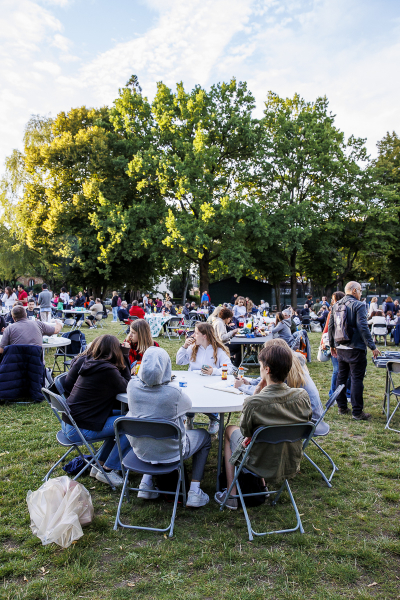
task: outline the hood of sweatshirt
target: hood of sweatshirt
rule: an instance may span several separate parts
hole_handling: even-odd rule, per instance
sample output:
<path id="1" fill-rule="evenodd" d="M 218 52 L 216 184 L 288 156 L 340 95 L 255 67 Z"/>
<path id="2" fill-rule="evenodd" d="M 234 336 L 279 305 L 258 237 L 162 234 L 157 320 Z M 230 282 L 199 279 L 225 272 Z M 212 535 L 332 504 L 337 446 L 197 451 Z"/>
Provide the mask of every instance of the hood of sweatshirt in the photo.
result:
<path id="1" fill-rule="evenodd" d="M 79 376 L 91 376 L 99 371 L 103 371 L 106 369 L 117 369 L 117 367 L 111 363 L 105 360 L 97 360 L 90 358 L 84 361 L 79 371 Z"/>
<path id="2" fill-rule="evenodd" d="M 138 375 L 139 379 L 147 386 L 152 387 L 172 382 L 171 381 L 171 360 L 167 352 L 163 348 L 152 346 L 147 349 L 144 354 L 142 360 Z"/>

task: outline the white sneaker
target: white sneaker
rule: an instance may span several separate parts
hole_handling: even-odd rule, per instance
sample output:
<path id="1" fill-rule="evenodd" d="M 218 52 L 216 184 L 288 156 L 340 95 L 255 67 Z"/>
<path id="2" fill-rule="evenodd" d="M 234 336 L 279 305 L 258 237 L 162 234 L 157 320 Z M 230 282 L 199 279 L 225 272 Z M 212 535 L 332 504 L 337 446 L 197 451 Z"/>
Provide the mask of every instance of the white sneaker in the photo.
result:
<path id="1" fill-rule="evenodd" d="M 193 430 L 193 427 L 194 417 L 186 417 L 185 428 L 187 430 Z"/>
<path id="2" fill-rule="evenodd" d="M 159 493 L 157 491 L 153 491 L 159 489 L 152 486 L 154 485 L 150 486 L 148 484 L 141 482 L 139 485 L 139 491 L 136 497 L 149 500 L 157 499 L 159 497 Z"/>
<path id="3" fill-rule="evenodd" d="M 189 507 L 201 507 L 206 505 L 209 501 L 209 496 L 205 493 L 199 488 L 199 492 L 197 493 L 193 491 L 189 491 L 186 506 Z"/>
<path id="4" fill-rule="evenodd" d="M 96 478 L 96 476 L 99 471 L 97 466 L 92 466 L 90 472 L 90 477 Z"/>
<path id="5" fill-rule="evenodd" d="M 208 428 L 208 431 L 210 435 L 214 435 L 218 434 L 219 430 L 219 424 L 218 422 L 213 420 L 214 421 L 210 421 Z"/>
<path id="6" fill-rule="evenodd" d="M 107 476 L 113 486 L 120 486 L 122 485 L 124 480 L 123 479 L 117 472 L 113 470 L 114 471 L 107 471 Z M 96 479 L 100 481 L 108 484 L 107 480 L 102 472 L 98 471 L 96 475 Z"/>

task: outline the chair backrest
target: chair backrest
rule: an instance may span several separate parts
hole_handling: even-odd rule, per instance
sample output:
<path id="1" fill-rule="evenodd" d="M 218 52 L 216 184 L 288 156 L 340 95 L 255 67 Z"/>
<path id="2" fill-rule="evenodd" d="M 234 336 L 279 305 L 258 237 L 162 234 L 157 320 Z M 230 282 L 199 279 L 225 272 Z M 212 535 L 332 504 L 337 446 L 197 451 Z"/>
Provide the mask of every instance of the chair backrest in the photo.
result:
<path id="1" fill-rule="evenodd" d="M 65 390 L 63 382 L 67 376 L 69 374 L 67 373 L 62 373 L 54 379 L 54 383 L 59 394 L 59 395 L 64 396 Z"/>
<path id="2" fill-rule="evenodd" d="M 336 402 L 337 398 L 340 394 L 344 387 L 345 387 L 344 384 L 340 384 L 335 391 L 331 396 L 325 406 L 325 409 L 324 416 L 326 413 L 332 405 Z"/>
<path id="3" fill-rule="evenodd" d="M 54 412 L 66 414 L 69 418 L 70 412 L 68 406 L 64 398 L 61 396 L 43 387 L 42 392 L 44 396 L 50 405 Z"/>
<path id="4" fill-rule="evenodd" d="M 285 442 L 292 443 L 303 439 L 307 439 L 314 430 L 316 426 L 311 422 L 305 422 L 305 423 L 260 427 L 253 433 L 251 445 L 254 443 L 260 443 L 277 444 Z"/>
<path id="5" fill-rule="evenodd" d="M 159 440 L 164 439 L 176 439 L 181 440 L 181 432 L 178 426 L 166 420 L 142 419 L 130 417 L 120 417 L 114 421 L 114 427 L 115 433 L 120 435 L 123 433 L 138 438 L 146 437 Z"/>
<path id="6" fill-rule="evenodd" d="M 181 322 L 181 317 L 171 317 L 171 318 L 168 323 L 169 328 L 170 327 L 174 327 L 178 326 Z"/>
<path id="7" fill-rule="evenodd" d="M 70 331 L 63 334 L 62 336 L 71 340 L 71 344 L 67 348 L 67 353 L 69 356 L 73 355 L 77 355 L 81 353 L 86 347 L 86 338 L 83 332 L 76 330 Z"/>

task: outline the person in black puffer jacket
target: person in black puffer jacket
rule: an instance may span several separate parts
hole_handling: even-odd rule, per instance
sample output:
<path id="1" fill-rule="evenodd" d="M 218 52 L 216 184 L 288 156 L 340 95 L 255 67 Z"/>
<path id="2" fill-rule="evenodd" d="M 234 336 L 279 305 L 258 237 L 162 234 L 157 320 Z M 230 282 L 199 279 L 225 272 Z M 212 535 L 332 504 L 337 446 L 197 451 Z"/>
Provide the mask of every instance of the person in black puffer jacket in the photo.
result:
<path id="1" fill-rule="evenodd" d="M 126 392 L 127 385 L 131 378 L 129 366 L 124 358 L 119 340 L 115 336 L 109 335 L 102 335 L 95 339 L 88 350 L 76 358 L 64 382 L 65 395 L 72 417 L 87 439 L 93 441 L 99 438 L 107 437 L 99 456 L 99 461 L 103 466 L 113 485 L 122 485 L 123 481 L 118 472 L 121 468 L 117 446 L 114 442 L 114 422 L 120 415 L 120 410 L 113 410 L 117 394 Z M 62 430 L 69 440 L 73 442 L 80 441 L 79 435 L 66 416 L 63 414 Z M 91 470 L 90 475 L 104 482 L 108 483 L 103 474 L 94 466 Z M 121 446 L 124 454 L 129 450 L 129 443 L 125 436 L 121 436 Z"/>

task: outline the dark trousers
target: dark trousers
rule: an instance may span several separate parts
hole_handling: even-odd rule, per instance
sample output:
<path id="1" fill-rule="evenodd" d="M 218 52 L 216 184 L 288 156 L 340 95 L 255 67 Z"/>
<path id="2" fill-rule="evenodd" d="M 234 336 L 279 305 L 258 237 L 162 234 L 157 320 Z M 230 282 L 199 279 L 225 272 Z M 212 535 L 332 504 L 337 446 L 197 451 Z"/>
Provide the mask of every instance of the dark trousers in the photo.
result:
<path id="1" fill-rule="evenodd" d="M 346 384 L 347 380 L 350 374 L 351 386 L 351 395 L 352 413 L 356 416 L 360 414 L 363 410 L 363 380 L 365 375 L 367 364 L 367 355 L 365 350 L 355 349 L 337 349 L 338 363 L 338 368 L 337 387 L 342 384 Z M 339 408 L 343 409 L 347 408 L 346 385 L 338 397 L 337 402 Z"/>

